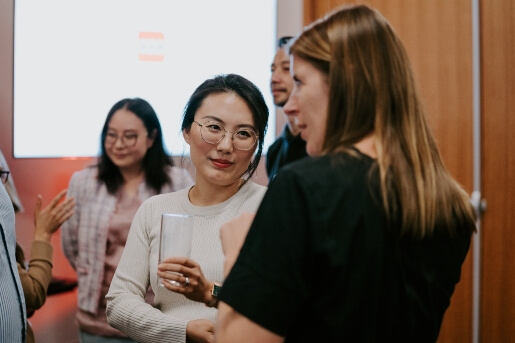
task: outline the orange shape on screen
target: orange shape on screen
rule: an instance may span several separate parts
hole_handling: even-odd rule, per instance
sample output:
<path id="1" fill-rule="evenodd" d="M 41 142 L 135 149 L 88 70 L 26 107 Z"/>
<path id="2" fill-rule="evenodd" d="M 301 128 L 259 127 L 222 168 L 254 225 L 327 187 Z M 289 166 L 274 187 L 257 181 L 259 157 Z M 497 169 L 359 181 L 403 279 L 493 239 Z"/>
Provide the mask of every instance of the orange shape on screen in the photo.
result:
<path id="1" fill-rule="evenodd" d="M 164 60 L 164 34 L 160 32 L 139 32 L 139 60 L 141 61 L 160 62 Z"/>

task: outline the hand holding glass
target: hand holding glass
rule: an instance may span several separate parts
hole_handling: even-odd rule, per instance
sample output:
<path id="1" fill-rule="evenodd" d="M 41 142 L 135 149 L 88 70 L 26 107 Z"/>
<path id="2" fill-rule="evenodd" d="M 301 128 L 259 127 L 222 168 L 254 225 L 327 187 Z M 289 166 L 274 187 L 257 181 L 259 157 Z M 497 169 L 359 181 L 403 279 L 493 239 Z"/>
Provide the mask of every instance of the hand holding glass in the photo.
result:
<path id="1" fill-rule="evenodd" d="M 159 256 L 159 263 L 170 257 L 189 257 L 191 249 L 193 228 L 193 216 L 181 214 L 175 214 L 163 213 L 161 223 L 160 247 Z M 168 280 L 166 281 L 176 286 L 180 286 L 179 282 Z M 159 283 L 162 285 L 163 280 Z"/>

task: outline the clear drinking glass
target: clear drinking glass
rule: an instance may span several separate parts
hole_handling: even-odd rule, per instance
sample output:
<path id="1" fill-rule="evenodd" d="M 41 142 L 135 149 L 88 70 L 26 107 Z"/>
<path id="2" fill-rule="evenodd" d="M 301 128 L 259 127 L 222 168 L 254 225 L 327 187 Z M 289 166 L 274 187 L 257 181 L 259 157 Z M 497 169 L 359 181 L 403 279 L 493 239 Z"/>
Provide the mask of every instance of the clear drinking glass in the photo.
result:
<path id="1" fill-rule="evenodd" d="M 193 217 L 192 215 L 164 213 L 163 212 L 161 222 L 160 248 L 159 255 L 159 263 L 170 257 L 189 257 L 191 249 L 193 228 Z M 168 280 L 167 281 L 177 286 L 181 286 L 177 282 Z M 164 280 L 160 280 L 161 287 Z M 183 275 L 178 273 L 176 274 Z"/>

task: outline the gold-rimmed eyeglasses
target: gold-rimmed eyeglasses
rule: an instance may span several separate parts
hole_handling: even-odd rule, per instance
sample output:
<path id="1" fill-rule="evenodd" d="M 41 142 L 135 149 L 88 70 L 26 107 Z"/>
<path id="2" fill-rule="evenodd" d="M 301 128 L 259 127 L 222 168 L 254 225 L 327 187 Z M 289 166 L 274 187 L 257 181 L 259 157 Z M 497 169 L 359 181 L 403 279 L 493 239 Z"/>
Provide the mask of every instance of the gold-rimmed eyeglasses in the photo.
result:
<path id="1" fill-rule="evenodd" d="M 10 172 L 8 171 L 0 171 L 0 178 L 2 183 L 5 184 L 7 183 Z"/>
<path id="2" fill-rule="evenodd" d="M 236 149 L 245 151 L 253 148 L 257 141 L 257 134 L 252 130 L 248 128 L 240 128 L 234 131 L 225 130 L 222 124 L 216 121 L 210 120 L 207 121 L 202 124 L 194 120 L 195 123 L 200 126 L 200 131 L 202 139 L 206 142 L 212 144 L 218 144 L 225 137 L 226 133 L 230 133 L 232 137 L 233 144 Z"/>
<path id="3" fill-rule="evenodd" d="M 105 145 L 110 146 L 116 144 L 117 139 L 120 139 L 122 144 L 125 146 L 130 148 L 135 146 L 137 142 L 138 134 L 134 132 L 130 132 L 124 133 L 123 134 L 119 136 L 114 132 L 108 131 L 106 134 L 105 139 L 104 141 Z"/>

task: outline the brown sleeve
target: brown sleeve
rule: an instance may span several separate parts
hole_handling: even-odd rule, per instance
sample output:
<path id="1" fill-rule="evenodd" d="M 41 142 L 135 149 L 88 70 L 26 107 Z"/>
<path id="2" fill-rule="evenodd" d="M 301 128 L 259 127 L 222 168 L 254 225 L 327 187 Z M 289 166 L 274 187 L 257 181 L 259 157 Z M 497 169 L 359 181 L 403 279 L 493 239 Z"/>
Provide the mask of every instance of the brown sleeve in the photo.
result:
<path id="1" fill-rule="evenodd" d="M 18 264 L 18 269 L 22 286 L 24 293 L 27 310 L 37 310 L 45 303 L 48 287 L 52 277 L 52 258 L 53 248 L 50 243 L 43 241 L 33 241 L 32 244 L 28 271 Z"/>

